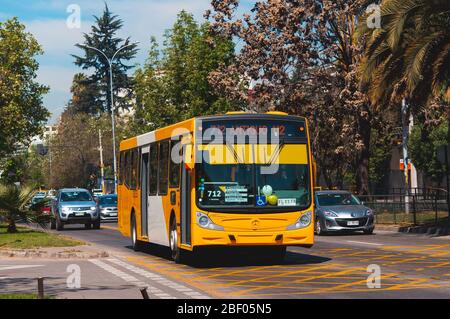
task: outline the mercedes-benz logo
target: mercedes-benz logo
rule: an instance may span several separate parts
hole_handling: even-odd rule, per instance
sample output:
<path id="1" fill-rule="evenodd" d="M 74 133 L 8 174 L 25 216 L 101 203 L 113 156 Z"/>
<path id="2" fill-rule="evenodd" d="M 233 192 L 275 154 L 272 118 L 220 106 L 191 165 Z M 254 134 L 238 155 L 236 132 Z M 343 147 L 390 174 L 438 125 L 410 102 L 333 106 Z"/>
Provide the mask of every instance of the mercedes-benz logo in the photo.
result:
<path id="1" fill-rule="evenodd" d="M 254 220 L 253 219 L 252 224 L 253 229 L 257 229 L 260 223 L 259 220 Z"/>

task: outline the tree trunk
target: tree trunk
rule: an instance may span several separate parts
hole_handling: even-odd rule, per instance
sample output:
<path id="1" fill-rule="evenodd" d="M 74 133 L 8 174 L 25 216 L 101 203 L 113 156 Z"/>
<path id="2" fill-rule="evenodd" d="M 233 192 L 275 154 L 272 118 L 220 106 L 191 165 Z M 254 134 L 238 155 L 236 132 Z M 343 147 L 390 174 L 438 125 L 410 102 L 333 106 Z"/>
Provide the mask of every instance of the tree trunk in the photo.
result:
<path id="1" fill-rule="evenodd" d="M 370 124 L 370 115 L 364 116 L 360 115 L 358 118 L 358 130 L 362 140 L 363 144 L 362 148 L 357 156 L 356 169 L 357 169 L 356 176 L 356 182 L 357 190 L 360 195 L 369 195 L 369 168 L 370 146 L 371 125 Z M 369 110 L 367 104 L 363 109 L 369 114 Z"/>
<path id="2" fill-rule="evenodd" d="M 7 233 L 17 233 L 17 229 L 15 221 L 13 218 L 9 218 L 8 221 Z"/>

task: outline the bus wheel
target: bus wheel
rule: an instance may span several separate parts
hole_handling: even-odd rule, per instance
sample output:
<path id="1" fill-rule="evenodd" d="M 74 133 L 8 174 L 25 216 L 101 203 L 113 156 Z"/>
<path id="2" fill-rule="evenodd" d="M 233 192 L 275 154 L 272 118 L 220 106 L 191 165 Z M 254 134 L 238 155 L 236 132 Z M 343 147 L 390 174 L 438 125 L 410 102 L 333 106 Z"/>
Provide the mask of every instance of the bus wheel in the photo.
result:
<path id="1" fill-rule="evenodd" d="M 131 239 L 132 247 L 134 251 L 139 251 L 141 248 L 141 244 L 139 240 L 138 242 L 137 235 L 136 220 L 134 215 L 133 213 L 131 220 L 131 228 L 130 232 L 131 234 Z"/>
<path id="2" fill-rule="evenodd" d="M 177 263 L 180 263 L 182 260 L 182 252 L 178 245 L 178 236 L 176 222 L 174 218 L 171 224 L 169 240 L 170 242 L 171 255 L 173 260 Z"/>

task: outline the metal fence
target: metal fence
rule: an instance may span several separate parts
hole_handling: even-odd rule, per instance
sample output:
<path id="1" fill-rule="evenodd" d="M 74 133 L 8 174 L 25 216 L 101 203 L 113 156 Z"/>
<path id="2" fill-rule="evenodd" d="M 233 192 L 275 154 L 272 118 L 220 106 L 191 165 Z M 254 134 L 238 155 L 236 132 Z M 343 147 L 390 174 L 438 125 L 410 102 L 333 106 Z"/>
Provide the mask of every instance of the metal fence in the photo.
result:
<path id="1" fill-rule="evenodd" d="M 436 189 L 421 189 L 419 190 L 413 190 L 407 195 L 403 192 L 399 191 L 386 195 L 372 195 L 358 196 L 361 201 L 367 206 L 375 211 L 375 218 L 377 223 L 386 224 L 411 224 L 415 225 L 430 224 L 436 224 L 449 221 L 449 215 L 446 190 Z"/>

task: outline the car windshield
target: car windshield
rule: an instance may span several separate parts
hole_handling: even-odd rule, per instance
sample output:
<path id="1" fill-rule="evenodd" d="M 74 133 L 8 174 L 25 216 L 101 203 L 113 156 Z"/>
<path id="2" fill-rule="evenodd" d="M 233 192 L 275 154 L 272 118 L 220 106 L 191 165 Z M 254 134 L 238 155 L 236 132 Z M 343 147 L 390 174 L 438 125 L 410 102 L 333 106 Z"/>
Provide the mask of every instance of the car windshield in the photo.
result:
<path id="1" fill-rule="evenodd" d="M 34 197 L 35 198 L 32 198 L 31 202 L 33 203 L 31 204 L 35 204 L 37 203 L 45 200 L 45 197 Z"/>
<path id="2" fill-rule="evenodd" d="M 359 200 L 353 195 L 349 193 L 345 193 L 333 194 L 329 193 L 331 194 L 320 194 L 317 196 L 318 202 L 320 206 L 329 206 L 350 205 L 359 205 L 361 204 Z"/>
<path id="3" fill-rule="evenodd" d="M 109 205 L 117 205 L 117 196 L 106 196 L 104 197 L 100 197 L 99 200 L 99 204 L 102 205 L 106 206 Z"/>
<path id="4" fill-rule="evenodd" d="M 253 164 L 234 164 L 212 165 L 205 163 L 198 166 L 197 172 L 197 201 L 200 206 L 214 206 L 235 207 L 237 206 L 267 208 L 284 207 L 304 208 L 309 206 L 310 202 L 310 190 L 308 169 L 308 165 L 304 164 L 280 164 L 276 173 L 272 174 L 263 174 L 263 167 L 268 167 L 265 165 Z"/>
<path id="5" fill-rule="evenodd" d="M 71 191 L 69 192 L 65 192 L 61 193 L 61 202 L 74 202 L 93 201 L 92 197 L 88 192 L 84 191 Z"/>

